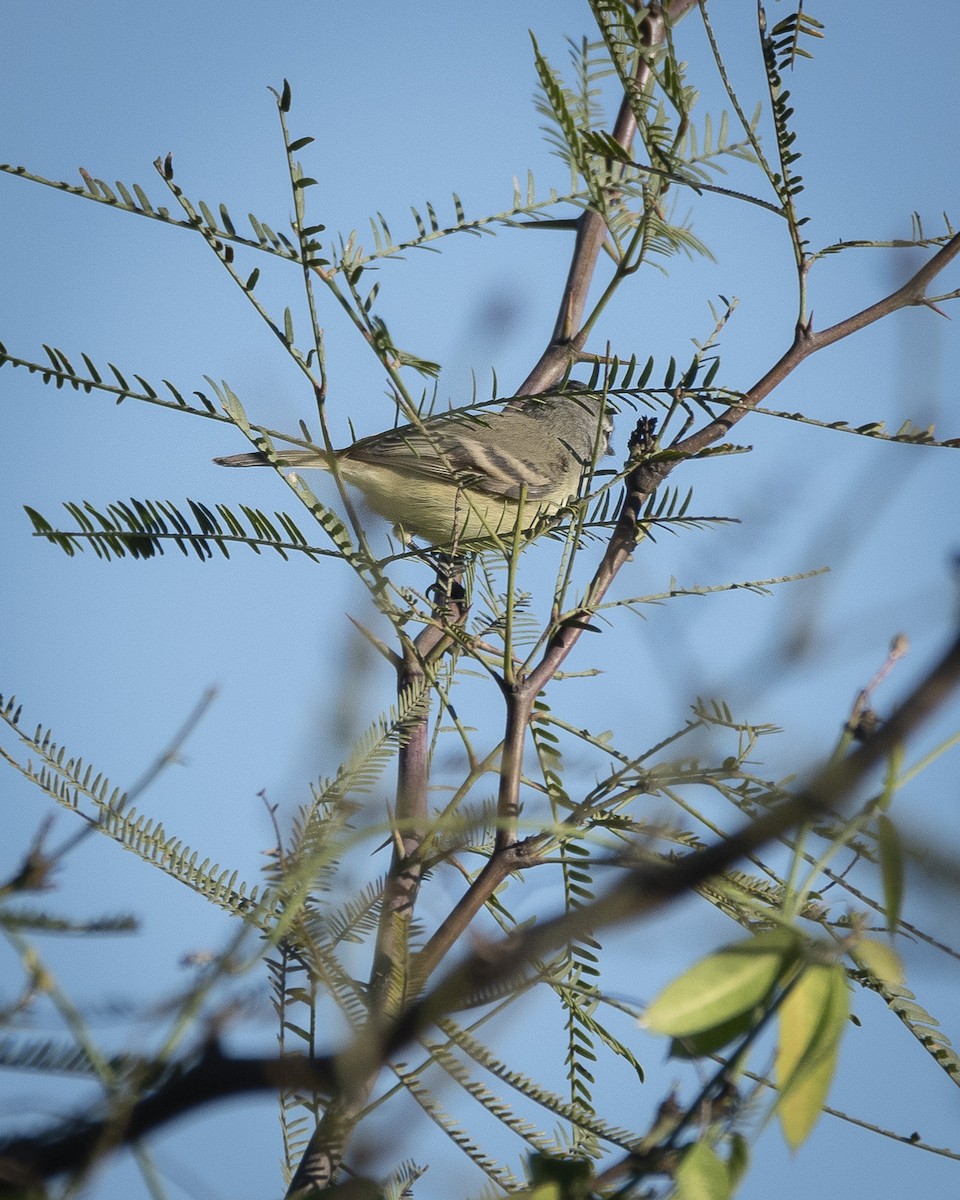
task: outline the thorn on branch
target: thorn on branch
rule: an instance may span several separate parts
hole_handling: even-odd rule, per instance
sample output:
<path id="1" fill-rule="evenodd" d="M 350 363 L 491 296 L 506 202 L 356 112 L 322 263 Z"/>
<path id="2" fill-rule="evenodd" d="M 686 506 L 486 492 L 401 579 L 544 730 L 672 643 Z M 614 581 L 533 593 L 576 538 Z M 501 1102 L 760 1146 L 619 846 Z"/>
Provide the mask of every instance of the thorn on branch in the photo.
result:
<path id="1" fill-rule="evenodd" d="M 899 632 L 892 640 L 889 652 L 884 662 L 866 686 L 858 693 L 846 726 L 850 734 L 856 741 L 863 742 L 878 731 L 883 722 L 880 716 L 870 705 L 872 694 L 891 671 L 895 663 L 909 652 L 909 640 L 905 634 Z"/>
<path id="2" fill-rule="evenodd" d="M 922 302 L 924 305 L 946 319 L 951 320 L 950 316 L 944 311 L 932 300 L 924 298 Z"/>

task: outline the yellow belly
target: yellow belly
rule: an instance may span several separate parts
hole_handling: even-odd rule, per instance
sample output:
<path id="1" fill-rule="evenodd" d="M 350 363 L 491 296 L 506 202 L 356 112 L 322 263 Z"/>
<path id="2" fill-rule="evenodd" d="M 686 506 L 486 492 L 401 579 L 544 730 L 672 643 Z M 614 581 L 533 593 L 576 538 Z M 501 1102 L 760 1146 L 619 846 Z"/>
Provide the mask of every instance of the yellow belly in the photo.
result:
<path id="1" fill-rule="evenodd" d="M 499 536 L 510 537 L 517 525 L 519 505 L 517 501 L 493 496 L 436 479 L 427 482 L 401 476 L 396 472 L 364 463 L 361 472 L 350 461 L 341 461 L 342 475 L 345 481 L 359 488 L 371 509 L 393 522 L 398 534 L 406 538 L 416 536 L 437 547 L 448 548 L 467 542 Z M 521 528 L 528 529 L 540 514 L 557 510 L 557 502 L 525 503 Z"/>

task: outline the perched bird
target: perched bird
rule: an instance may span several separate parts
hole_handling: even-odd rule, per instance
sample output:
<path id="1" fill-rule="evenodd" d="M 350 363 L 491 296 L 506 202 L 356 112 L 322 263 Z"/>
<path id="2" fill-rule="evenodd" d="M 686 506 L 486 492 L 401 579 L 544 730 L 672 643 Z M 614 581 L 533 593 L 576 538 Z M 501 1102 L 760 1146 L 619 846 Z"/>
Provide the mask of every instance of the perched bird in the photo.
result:
<path id="1" fill-rule="evenodd" d="M 275 458 L 281 467 L 332 469 L 335 459 L 342 479 L 362 491 L 370 508 L 393 522 L 401 537 L 418 536 L 440 550 L 513 531 L 523 499 L 522 529 L 528 529 L 539 516 L 555 511 L 576 495 L 583 475 L 601 454 L 610 452 L 611 417 L 600 396 L 594 393 L 557 392 L 518 400 L 502 411 L 453 410 L 361 439 L 347 448 L 330 452 L 318 448 L 277 451 Z M 268 465 L 269 461 L 260 451 L 213 459 L 219 465 L 239 467 Z"/>

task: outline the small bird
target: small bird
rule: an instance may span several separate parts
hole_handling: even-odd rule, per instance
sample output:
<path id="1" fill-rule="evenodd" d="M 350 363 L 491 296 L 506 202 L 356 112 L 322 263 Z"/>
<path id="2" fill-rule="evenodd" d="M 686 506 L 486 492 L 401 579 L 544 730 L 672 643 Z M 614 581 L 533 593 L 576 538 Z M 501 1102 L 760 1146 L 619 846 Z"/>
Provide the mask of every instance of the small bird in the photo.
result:
<path id="1" fill-rule="evenodd" d="M 522 529 L 529 529 L 539 516 L 555 511 L 577 494 L 582 476 L 602 453 L 610 453 L 611 416 L 600 395 L 588 392 L 559 392 L 514 400 L 504 411 L 455 410 L 363 438 L 346 448 L 329 452 L 320 448 L 277 451 L 276 460 L 281 467 L 332 469 L 335 459 L 342 479 L 362 491 L 370 508 L 393 522 L 401 538 L 417 536 L 441 550 L 511 532 L 516 526 L 520 504 L 523 499 Z M 213 459 L 219 465 L 238 467 L 270 465 L 265 454 L 254 452 Z"/>

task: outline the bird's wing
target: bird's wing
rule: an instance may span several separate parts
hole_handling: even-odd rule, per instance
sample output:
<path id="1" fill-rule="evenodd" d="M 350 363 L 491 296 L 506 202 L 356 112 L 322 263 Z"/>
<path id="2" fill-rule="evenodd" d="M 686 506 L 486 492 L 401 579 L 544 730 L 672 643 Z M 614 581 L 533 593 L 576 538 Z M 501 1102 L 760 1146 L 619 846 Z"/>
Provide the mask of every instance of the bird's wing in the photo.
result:
<path id="1" fill-rule="evenodd" d="M 525 482 L 527 499 L 534 501 L 553 497 L 563 475 L 569 472 L 569 457 L 562 446 L 557 445 L 558 454 L 547 456 L 552 461 L 535 463 L 513 451 L 506 443 L 497 414 L 468 420 L 459 412 L 455 419 L 436 418 L 428 420 L 423 427 L 405 426 L 392 432 L 362 439 L 344 452 L 345 457 L 396 471 L 413 479 L 442 480 L 489 495 L 518 500 Z"/>

